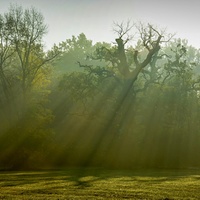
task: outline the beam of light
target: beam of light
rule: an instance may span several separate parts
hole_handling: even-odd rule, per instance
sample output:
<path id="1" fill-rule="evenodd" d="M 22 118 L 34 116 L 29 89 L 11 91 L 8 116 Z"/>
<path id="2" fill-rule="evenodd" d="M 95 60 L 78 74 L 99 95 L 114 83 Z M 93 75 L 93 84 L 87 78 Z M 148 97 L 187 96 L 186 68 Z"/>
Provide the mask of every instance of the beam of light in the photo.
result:
<path id="1" fill-rule="evenodd" d="M 80 135 L 78 138 L 74 138 L 70 145 L 70 146 L 75 147 L 73 146 L 81 145 L 86 136 L 87 137 L 87 142 L 88 146 L 91 146 L 91 143 L 93 148 L 89 150 L 89 154 L 88 154 L 85 162 L 84 165 L 87 165 L 94 158 L 101 147 L 101 145 L 106 141 L 103 139 L 110 137 L 111 134 L 110 142 L 107 144 L 107 148 L 112 148 L 113 143 L 115 136 L 116 138 L 116 134 L 112 134 L 108 132 L 112 132 L 111 128 L 112 128 L 114 121 L 117 115 L 119 115 L 119 112 L 125 104 L 126 103 L 127 104 L 126 100 L 130 98 L 130 91 L 132 87 L 132 81 L 128 86 L 124 87 L 123 88 L 122 92 L 118 95 L 116 104 L 113 112 L 111 112 L 107 119 L 106 117 L 106 122 L 104 125 L 103 129 L 98 130 L 95 126 L 94 124 L 88 122 L 82 126 L 81 125 L 79 131 L 84 130 L 84 134 L 86 132 L 86 135 L 85 134 Z M 104 105 L 102 104 L 102 100 L 104 100 L 110 93 L 112 96 L 113 88 L 117 87 L 118 86 L 114 85 L 112 87 L 107 89 L 107 91 L 102 98 L 97 100 L 96 105 L 93 109 L 93 111 L 98 113 L 102 108 Z M 123 111 L 125 111 L 125 112 L 120 120 L 122 124 L 120 124 L 118 128 L 120 129 L 124 121 L 128 120 L 124 117 L 126 116 L 130 108 L 129 106 L 134 102 L 129 101 L 129 103 Z M 92 135 L 88 137 L 88 133 L 89 135 L 91 131 L 92 133 L 94 128 L 95 127 L 96 133 L 95 135 L 93 132 Z M 72 149 L 71 151 L 73 151 L 73 147 Z"/>
<path id="2" fill-rule="evenodd" d="M 67 130 L 60 130 L 63 131 L 63 134 L 66 133 L 66 147 L 71 147 L 71 151 L 68 153 L 73 153 L 75 147 L 80 146 L 82 145 L 83 141 L 86 141 L 89 145 L 93 144 L 94 148 L 97 148 L 96 143 L 96 142 L 102 140 L 98 137 L 100 137 L 100 131 L 102 134 L 102 126 L 99 122 L 99 124 L 92 124 L 94 123 L 94 118 L 90 116 L 98 116 L 98 114 L 104 106 L 105 99 L 109 96 L 107 95 L 112 95 L 115 90 L 117 86 L 116 84 L 111 84 L 110 86 L 106 88 L 106 90 L 103 95 L 97 98 L 99 99 L 97 100 L 95 99 L 93 103 L 92 110 L 84 119 L 81 115 L 80 120 L 80 121 L 71 120 L 70 125 L 70 130 L 68 127 Z M 64 152 L 59 155 L 60 159 L 64 159 L 63 158 L 66 153 L 67 152 Z M 66 116 L 66 121 L 71 118 L 70 116 Z M 94 133 L 94 131 L 95 130 L 98 132 Z M 98 121 L 96 120 L 95 120 L 96 123 Z M 103 138 L 103 133 L 102 136 Z"/>

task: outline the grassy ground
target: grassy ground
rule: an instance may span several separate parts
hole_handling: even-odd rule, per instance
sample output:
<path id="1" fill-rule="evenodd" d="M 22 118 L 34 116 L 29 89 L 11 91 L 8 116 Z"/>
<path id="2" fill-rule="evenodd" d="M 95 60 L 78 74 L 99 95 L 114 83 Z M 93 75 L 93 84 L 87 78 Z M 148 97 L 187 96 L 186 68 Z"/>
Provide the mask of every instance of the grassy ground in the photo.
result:
<path id="1" fill-rule="evenodd" d="M 26 199 L 53 199 L 59 200 L 62 199 L 92 199 L 96 200 L 101 199 L 143 199 L 141 200 L 150 199 L 170 200 L 175 199 L 187 200 L 190 199 L 200 199 L 200 170 L 139 170 L 127 171 L 113 170 L 91 169 L 69 169 L 64 171 L 51 171 L 11 172 L 0 172 L 0 199 L 17 199 L 21 200 Z"/>

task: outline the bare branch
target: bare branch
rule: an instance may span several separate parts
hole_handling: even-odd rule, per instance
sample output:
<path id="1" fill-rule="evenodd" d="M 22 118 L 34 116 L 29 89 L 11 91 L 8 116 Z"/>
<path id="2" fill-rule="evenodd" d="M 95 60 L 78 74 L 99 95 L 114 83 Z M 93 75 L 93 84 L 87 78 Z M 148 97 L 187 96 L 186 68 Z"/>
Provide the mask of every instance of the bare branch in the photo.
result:
<path id="1" fill-rule="evenodd" d="M 114 26 L 113 30 L 116 34 L 117 33 L 119 39 L 122 39 L 126 34 L 126 39 L 123 39 L 125 45 L 128 41 L 129 41 L 133 39 L 134 36 L 129 34 L 129 33 L 131 30 L 135 25 L 136 24 L 132 23 L 131 22 L 129 19 L 126 23 L 122 22 L 120 23 L 114 22 Z"/>

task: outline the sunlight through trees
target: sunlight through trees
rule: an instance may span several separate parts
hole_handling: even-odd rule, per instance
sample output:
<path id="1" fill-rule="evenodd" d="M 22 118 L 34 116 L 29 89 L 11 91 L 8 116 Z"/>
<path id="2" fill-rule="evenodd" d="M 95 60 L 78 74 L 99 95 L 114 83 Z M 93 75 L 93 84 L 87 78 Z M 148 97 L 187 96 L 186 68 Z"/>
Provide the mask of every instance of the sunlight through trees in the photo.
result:
<path id="1" fill-rule="evenodd" d="M 47 32 L 47 26 L 44 22 L 43 15 L 34 8 L 26 9 L 19 6 L 11 6 L 8 12 L 0 15 L 0 119 L 1 123 L 0 130 L 0 169 L 17 169 L 77 166 L 91 166 L 117 168 L 162 167 L 168 168 L 200 167 L 200 161 L 196 158 L 200 152 L 200 126 L 199 122 L 200 114 L 200 51 L 187 44 L 187 40 L 176 38 L 172 35 L 153 25 L 140 23 L 136 24 L 130 22 L 113 24 L 116 37 L 113 43 L 99 42 L 95 44 L 82 33 L 53 46 L 49 51 L 44 51 L 43 37 Z"/>

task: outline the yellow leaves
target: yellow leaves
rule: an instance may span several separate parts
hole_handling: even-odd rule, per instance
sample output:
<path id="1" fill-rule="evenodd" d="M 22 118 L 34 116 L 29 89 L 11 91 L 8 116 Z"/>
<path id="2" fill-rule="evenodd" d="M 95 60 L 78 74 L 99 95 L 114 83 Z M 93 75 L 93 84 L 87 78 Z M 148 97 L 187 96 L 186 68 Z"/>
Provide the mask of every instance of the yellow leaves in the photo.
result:
<path id="1" fill-rule="evenodd" d="M 32 83 L 32 86 L 34 90 L 38 90 L 43 89 L 49 86 L 51 82 L 50 78 L 51 72 L 47 70 L 49 69 L 40 69 L 35 77 Z"/>

